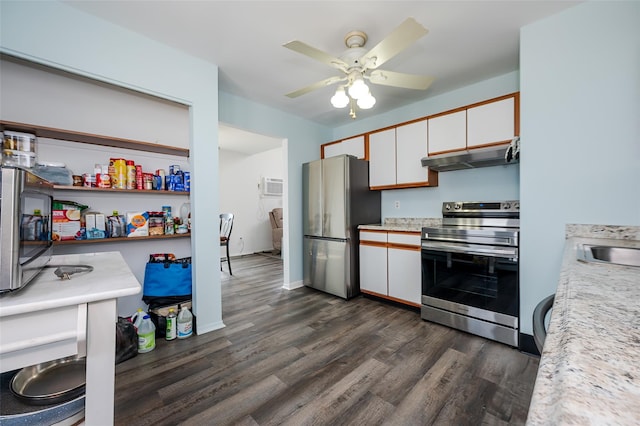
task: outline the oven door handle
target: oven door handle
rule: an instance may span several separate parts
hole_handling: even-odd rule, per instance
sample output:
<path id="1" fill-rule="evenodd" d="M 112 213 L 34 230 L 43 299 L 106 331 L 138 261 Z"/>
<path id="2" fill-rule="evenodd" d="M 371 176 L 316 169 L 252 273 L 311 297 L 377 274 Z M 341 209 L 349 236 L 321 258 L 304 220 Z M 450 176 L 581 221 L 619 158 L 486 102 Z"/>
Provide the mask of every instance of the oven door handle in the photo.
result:
<path id="1" fill-rule="evenodd" d="M 508 259 L 517 261 L 518 257 L 517 248 L 500 248 L 493 246 L 487 247 L 483 247 L 475 245 L 468 245 L 462 246 L 432 241 L 426 242 L 422 241 L 422 250 L 427 250 L 441 252 L 448 252 L 464 254 L 468 254 Z"/>

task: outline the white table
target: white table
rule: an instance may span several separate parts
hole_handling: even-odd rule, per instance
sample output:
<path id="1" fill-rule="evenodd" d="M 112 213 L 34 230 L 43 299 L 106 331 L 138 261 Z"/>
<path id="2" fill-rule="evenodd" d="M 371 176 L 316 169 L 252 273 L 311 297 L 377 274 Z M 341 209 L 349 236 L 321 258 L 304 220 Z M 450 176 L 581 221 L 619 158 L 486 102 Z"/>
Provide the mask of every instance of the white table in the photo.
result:
<path id="1" fill-rule="evenodd" d="M 136 294 L 141 291 L 141 286 L 118 251 L 88 254 L 54 256 L 48 264 L 53 265 L 90 265 L 94 267 L 93 272 L 73 274 L 70 280 L 61 280 L 53 273 L 54 269 L 45 269 L 36 279 L 21 290 L 0 296 L 0 371 L 4 372 L 72 355 L 86 355 L 85 424 L 90 425 L 113 424 L 114 413 L 115 353 L 115 325 L 117 321 L 116 298 Z"/>

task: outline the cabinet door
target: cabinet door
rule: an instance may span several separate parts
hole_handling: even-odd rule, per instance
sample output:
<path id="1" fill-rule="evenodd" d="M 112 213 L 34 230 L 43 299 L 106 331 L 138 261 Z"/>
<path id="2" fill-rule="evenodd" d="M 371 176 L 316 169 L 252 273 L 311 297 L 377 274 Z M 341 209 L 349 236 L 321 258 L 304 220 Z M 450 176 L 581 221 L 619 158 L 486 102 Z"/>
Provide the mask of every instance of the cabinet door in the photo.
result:
<path id="1" fill-rule="evenodd" d="M 369 245 L 361 243 L 359 247 L 360 261 L 360 289 L 364 291 L 368 291 L 383 295 L 387 295 L 387 248 L 383 246 L 379 246 Z"/>
<path id="2" fill-rule="evenodd" d="M 430 155 L 432 154 L 458 150 L 462 150 L 466 148 L 466 111 L 461 111 L 435 117 L 428 120 L 428 151 Z"/>
<path id="3" fill-rule="evenodd" d="M 515 98 L 506 99 L 467 109 L 467 123 L 468 135 L 467 144 L 469 148 L 499 142 L 505 142 L 511 140 L 515 135 Z"/>
<path id="4" fill-rule="evenodd" d="M 396 184 L 423 183 L 428 181 L 427 173 L 427 169 L 422 166 L 420 159 L 427 156 L 427 120 L 421 121 L 397 127 L 396 130 Z"/>
<path id="5" fill-rule="evenodd" d="M 328 144 L 323 146 L 323 158 L 328 158 L 339 155 L 343 154 L 343 148 L 342 142 L 336 142 L 338 143 L 334 143 Z"/>
<path id="6" fill-rule="evenodd" d="M 370 171 L 369 182 L 370 187 L 396 185 L 396 133 L 395 128 L 384 131 L 370 134 L 369 141 Z"/>
<path id="7" fill-rule="evenodd" d="M 363 135 L 352 138 L 343 140 L 340 144 L 342 145 L 342 153 L 352 155 L 360 159 L 365 159 L 364 135 Z"/>
<path id="8" fill-rule="evenodd" d="M 392 297 L 407 301 L 419 306 L 421 302 L 421 256 L 419 247 L 402 247 L 404 248 L 388 247 L 388 295 Z"/>
<path id="9" fill-rule="evenodd" d="M 323 158 L 327 158 L 344 154 L 351 155 L 363 160 L 365 156 L 364 135 L 355 137 L 343 140 L 339 142 L 323 145 Z"/>

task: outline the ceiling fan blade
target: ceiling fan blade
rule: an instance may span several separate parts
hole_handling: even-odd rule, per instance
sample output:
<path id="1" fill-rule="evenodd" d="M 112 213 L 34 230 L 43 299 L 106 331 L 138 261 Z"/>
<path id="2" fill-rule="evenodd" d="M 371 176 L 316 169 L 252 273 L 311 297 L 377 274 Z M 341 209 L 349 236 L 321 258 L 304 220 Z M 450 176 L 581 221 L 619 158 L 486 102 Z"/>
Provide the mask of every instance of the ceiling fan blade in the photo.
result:
<path id="1" fill-rule="evenodd" d="M 435 79 L 434 77 L 415 75 L 382 70 L 373 70 L 368 78 L 371 83 L 375 84 L 419 90 L 425 90 L 432 84 Z"/>
<path id="2" fill-rule="evenodd" d="M 405 49 L 420 38 L 428 33 L 428 30 L 412 18 L 408 18 L 394 30 L 384 39 L 363 56 L 364 60 L 360 62 L 366 64 L 366 69 L 374 69 L 380 66 Z"/>
<path id="3" fill-rule="evenodd" d="M 296 40 L 297 41 L 292 41 L 285 44 L 282 46 L 307 56 L 318 61 L 345 72 L 349 66 L 349 65 L 340 59 L 318 49 Z"/>
<path id="4" fill-rule="evenodd" d="M 315 83 L 295 91 L 285 95 L 290 98 L 295 98 L 310 92 L 317 89 L 342 81 L 346 81 L 347 77 L 341 77 L 335 76 Z"/>

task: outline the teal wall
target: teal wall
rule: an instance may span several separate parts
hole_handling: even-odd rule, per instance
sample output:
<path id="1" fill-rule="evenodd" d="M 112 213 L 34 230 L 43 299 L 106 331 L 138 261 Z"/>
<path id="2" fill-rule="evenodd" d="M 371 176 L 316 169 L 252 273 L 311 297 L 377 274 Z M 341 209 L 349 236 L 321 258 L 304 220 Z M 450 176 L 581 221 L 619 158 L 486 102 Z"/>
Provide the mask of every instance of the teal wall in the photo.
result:
<path id="1" fill-rule="evenodd" d="M 287 190 L 284 195 L 285 224 L 287 224 L 288 236 L 284 235 L 288 242 L 284 249 L 289 262 L 285 262 L 285 286 L 292 286 L 301 285 L 303 276 L 302 265 L 302 168 L 302 164 L 319 158 L 321 144 L 331 140 L 331 129 L 269 107 L 255 103 L 240 97 L 221 92 L 219 92 L 219 118 L 220 122 L 245 130 L 268 136 L 281 138 L 285 140 L 286 154 L 285 171 Z"/>
<path id="2" fill-rule="evenodd" d="M 628 225 L 640 225 L 640 55 L 640 2 L 587 2 L 521 29 L 521 124 L 522 160 L 520 168 L 522 217 L 521 259 L 521 315 L 523 332 L 532 333 L 531 318 L 536 303 L 556 290 L 564 241 L 564 231 L 566 223 Z"/>
<path id="3" fill-rule="evenodd" d="M 191 154 L 190 161 L 193 174 L 197 177 L 192 186 L 191 199 L 194 233 L 191 240 L 194 269 L 194 311 L 198 317 L 198 332 L 204 332 L 222 327 L 220 276 L 217 262 L 211 262 L 212 256 L 217 256 L 218 228 L 211 225 L 211 217 L 217 217 L 219 211 L 217 130 L 218 122 L 218 70 L 216 66 L 195 58 L 55 1 L 37 2 L 1 1 L 0 6 L 0 48 L 2 52 L 95 79 L 184 103 L 190 106 Z M 141 255 L 141 262 L 146 262 L 146 255 Z"/>
<path id="4" fill-rule="evenodd" d="M 439 186 L 432 188 L 418 188 L 382 191 L 382 218 L 395 217 L 441 217 L 442 202 L 458 200 L 492 200 L 519 199 L 519 165 L 509 165 L 486 168 L 439 173 Z M 369 118 L 355 121 L 345 126 L 334 129 L 333 138 L 335 140 L 415 119 L 519 91 L 519 76 L 517 72 L 513 72 L 487 80 L 379 115 Z M 399 200 L 400 208 L 394 207 Z"/>

